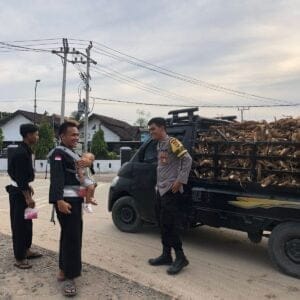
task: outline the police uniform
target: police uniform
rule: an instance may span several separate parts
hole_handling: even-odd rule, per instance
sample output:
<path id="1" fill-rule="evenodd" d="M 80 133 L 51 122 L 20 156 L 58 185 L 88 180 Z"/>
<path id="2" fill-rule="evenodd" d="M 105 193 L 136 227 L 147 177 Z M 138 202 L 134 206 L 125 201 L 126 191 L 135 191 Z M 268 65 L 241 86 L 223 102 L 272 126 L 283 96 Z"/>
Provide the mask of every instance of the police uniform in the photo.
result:
<path id="1" fill-rule="evenodd" d="M 76 167 L 74 158 L 61 147 L 57 147 L 51 152 L 49 157 L 50 165 L 50 183 L 49 202 L 54 204 L 61 229 L 59 252 L 59 268 L 63 271 L 66 278 L 71 279 L 75 278 L 81 275 L 81 270 L 82 266 L 81 259 L 82 233 L 82 228 L 83 224 L 82 219 L 82 208 L 83 198 L 79 196 L 80 190 L 80 183 L 76 174 Z M 71 214 L 64 214 L 59 211 L 57 205 L 57 200 L 63 200 L 71 204 Z M 71 149 L 67 148 L 67 151 L 72 151 Z"/>
<path id="2" fill-rule="evenodd" d="M 156 259 L 150 259 L 149 262 L 151 265 L 172 264 L 171 247 L 175 250 L 177 267 L 175 269 L 173 264 L 168 271 L 169 274 L 174 274 L 180 271 L 182 267 L 178 268 L 178 261 L 182 261 L 183 258 L 185 265 L 188 263 L 184 255 L 182 247 L 182 242 L 180 236 L 180 231 L 182 216 L 181 206 L 183 199 L 182 195 L 184 191 L 182 186 L 180 191 L 174 194 L 171 189 L 174 182 L 178 181 L 183 184 L 187 184 L 192 163 L 192 159 L 188 152 L 184 147 L 180 141 L 172 137 L 166 136 L 166 138 L 158 142 L 157 148 L 158 154 L 158 158 L 156 194 L 156 215 L 161 231 L 161 239 L 163 247 L 163 255 Z"/>
<path id="3" fill-rule="evenodd" d="M 22 192 L 30 191 L 29 183 L 34 180 L 34 173 L 32 155 L 32 150 L 26 143 L 22 142 L 14 151 L 8 165 L 8 173 L 12 181 L 11 184 L 6 187 L 7 192 L 9 193 L 10 211 L 10 215 L 12 235 L 14 255 L 16 260 L 20 261 L 26 259 L 27 250 L 31 247 L 32 241 L 32 220 L 25 220 L 24 215 L 25 209 L 28 207 L 24 196 Z"/>

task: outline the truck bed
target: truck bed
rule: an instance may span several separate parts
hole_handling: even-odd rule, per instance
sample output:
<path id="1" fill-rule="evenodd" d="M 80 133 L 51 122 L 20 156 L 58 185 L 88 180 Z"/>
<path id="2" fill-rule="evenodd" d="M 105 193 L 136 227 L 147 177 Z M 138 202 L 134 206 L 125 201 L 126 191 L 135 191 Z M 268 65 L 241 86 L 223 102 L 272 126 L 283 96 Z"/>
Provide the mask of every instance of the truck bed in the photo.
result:
<path id="1" fill-rule="evenodd" d="M 281 199 L 293 201 L 300 201 L 300 158 L 294 156 L 294 153 L 300 149 L 300 143 L 284 141 L 280 142 L 245 142 L 229 141 L 217 142 L 197 141 L 192 155 L 194 160 L 193 172 L 191 176 L 193 187 L 198 187 L 204 190 L 221 193 L 258 197 L 262 197 L 272 199 Z M 270 147 L 284 148 L 289 147 L 293 150 L 287 155 L 261 154 L 262 147 Z M 238 160 L 243 161 L 246 166 L 242 167 L 230 166 L 235 164 Z M 262 183 L 264 178 L 272 178 L 275 180 L 268 184 Z M 261 168 L 262 163 L 272 166 L 268 168 Z M 230 149 L 240 149 L 238 154 Z M 282 167 L 277 162 L 283 162 L 282 165 L 287 167 Z"/>

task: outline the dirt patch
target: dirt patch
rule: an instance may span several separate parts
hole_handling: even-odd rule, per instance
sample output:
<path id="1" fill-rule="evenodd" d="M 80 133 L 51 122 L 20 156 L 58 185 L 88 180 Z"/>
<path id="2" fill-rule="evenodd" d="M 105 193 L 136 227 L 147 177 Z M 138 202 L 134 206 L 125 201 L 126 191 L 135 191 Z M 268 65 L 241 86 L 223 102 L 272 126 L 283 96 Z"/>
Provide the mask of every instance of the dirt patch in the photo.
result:
<path id="1" fill-rule="evenodd" d="M 65 299 L 61 294 L 61 285 L 56 281 L 57 265 L 57 253 L 38 247 L 33 247 L 43 253 L 43 258 L 32 261 L 33 268 L 29 270 L 20 270 L 13 267 L 14 260 L 12 254 L 11 241 L 11 237 L 0 233 L 0 299 L 4 300 L 13 299 L 41 299 L 42 297 L 46 299 Z M 82 299 L 171 299 L 171 297 L 155 290 L 144 286 L 140 284 L 104 270 L 100 268 L 84 263 L 83 268 L 82 276 L 76 281 L 78 286 L 79 293 L 77 298 Z"/>

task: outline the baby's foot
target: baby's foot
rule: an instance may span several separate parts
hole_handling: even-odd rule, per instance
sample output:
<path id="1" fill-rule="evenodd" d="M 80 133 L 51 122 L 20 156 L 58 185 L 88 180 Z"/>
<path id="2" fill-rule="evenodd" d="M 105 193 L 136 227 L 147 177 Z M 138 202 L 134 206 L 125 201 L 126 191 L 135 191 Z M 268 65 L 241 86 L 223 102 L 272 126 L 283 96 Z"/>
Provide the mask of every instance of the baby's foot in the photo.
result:
<path id="1" fill-rule="evenodd" d="M 90 200 L 86 202 L 93 205 L 98 205 L 97 201 L 93 198 L 90 198 Z"/>
<path id="2" fill-rule="evenodd" d="M 93 213 L 93 211 L 92 207 L 90 203 L 84 203 L 83 206 L 85 212 L 89 213 Z"/>

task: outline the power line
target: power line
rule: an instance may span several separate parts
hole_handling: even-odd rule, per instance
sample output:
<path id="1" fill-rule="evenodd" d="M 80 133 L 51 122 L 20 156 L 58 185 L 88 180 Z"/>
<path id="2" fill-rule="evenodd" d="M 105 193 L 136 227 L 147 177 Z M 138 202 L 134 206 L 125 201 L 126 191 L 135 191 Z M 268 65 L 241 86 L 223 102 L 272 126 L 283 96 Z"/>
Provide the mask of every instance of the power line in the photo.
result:
<path id="1" fill-rule="evenodd" d="M 204 87 L 213 90 L 230 94 L 237 96 L 242 97 L 253 100 L 270 101 L 289 104 L 294 104 L 290 102 L 285 100 L 262 96 L 241 91 L 227 88 L 220 85 L 214 84 L 185 75 L 168 69 L 163 67 L 158 66 L 149 62 L 127 54 L 120 51 L 107 46 L 98 42 L 93 42 L 103 48 L 95 47 L 95 52 L 98 52 L 99 54 L 108 56 L 114 59 L 118 59 L 120 61 L 124 61 L 133 65 L 147 69 L 179 80 Z M 47 52 L 52 51 L 48 49 L 35 48 L 31 48 L 27 46 L 13 45 L 11 44 L 12 42 L 0 42 L 3 46 L 4 45 L 8 47 L 5 49 L 19 48 L 20 50 L 24 50 L 40 52 L 42 51 Z M 58 40 L 56 39 L 36 39 L 38 40 L 16 41 L 13 42 L 25 42 L 36 41 L 40 42 L 48 40 Z M 77 42 L 87 42 L 87 40 L 79 39 L 69 39 L 81 45 L 82 43 Z"/>
<path id="2" fill-rule="evenodd" d="M 100 50 L 104 52 L 102 52 L 95 50 L 94 52 L 98 53 L 105 56 L 121 61 L 125 62 L 124 61 L 133 65 L 141 67 L 145 67 L 144 66 L 131 61 L 115 55 L 108 52 L 103 51 L 105 50 Z M 292 104 L 292 103 L 287 101 L 273 98 L 261 97 L 260 98 L 262 99 L 259 99 L 264 101 L 269 100 L 269 101 Z M 243 95 L 235 93 L 230 92 L 230 93 L 228 91 L 225 93 L 241 97 L 248 99 L 255 100 L 259 100 L 257 99 L 255 98 L 253 94 L 251 98 L 249 95 Z M 177 77 L 171 76 L 171 77 L 185 81 L 190 83 L 200 85 L 196 83 L 191 81 L 190 79 L 184 79 Z M 204 87 L 220 92 L 224 92 L 224 90 L 217 88 L 205 86 Z M 168 75 L 168 74 L 160 72 L 154 69 L 150 68 L 147 67 L 146 69 L 154 71 L 164 75 Z M 202 86 L 204 85 L 199 84 Z"/>
<path id="3" fill-rule="evenodd" d="M 6 46 L 7 46 L 7 49 L 23 49 L 32 51 L 37 52 L 51 52 L 51 50 L 49 49 L 42 49 L 34 48 L 23 46 L 15 45 L 7 43 L 1 42 L 0 43 L 1 45 Z"/>
<path id="4" fill-rule="evenodd" d="M 107 98 L 97 97 L 90 97 L 97 100 L 112 102 L 120 103 L 133 104 L 150 106 L 165 107 L 182 107 L 189 108 L 193 107 L 212 108 L 241 108 L 245 107 L 249 108 L 254 107 L 254 108 L 271 107 L 293 107 L 300 106 L 300 103 L 292 104 L 288 104 L 258 105 L 248 105 L 244 106 L 238 105 L 192 105 L 194 106 L 188 105 L 172 104 L 152 103 L 134 101 L 120 100 Z"/>
<path id="5" fill-rule="evenodd" d="M 3 103 L 19 103 L 28 102 L 32 101 L 32 98 L 16 99 L 8 99 L 4 98 L 6 99 L 0 99 L 0 106 L 2 102 Z M 60 100 L 44 99 L 40 99 L 39 97 L 39 102 L 52 103 L 59 103 L 62 101 Z M 73 100 L 68 100 L 67 103 L 72 103 L 76 104 L 79 102 L 77 101 Z M 109 103 L 94 103 L 97 105 L 106 105 Z M 112 104 L 111 102 L 110 105 Z"/>
<path id="6" fill-rule="evenodd" d="M 193 107 L 212 108 L 264 108 L 268 107 L 272 108 L 281 107 L 296 107 L 300 106 L 300 103 L 292 104 L 285 104 L 263 105 L 247 105 L 243 106 L 239 105 L 193 105 L 170 104 L 154 103 L 145 102 L 141 102 L 134 100 L 131 101 L 114 99 L 99 97 L 91 97 L 92 99 L 99 100 L 105 102 L 110 102 L 108 103 L 100 103 L 95 102 L 95 105 L 105 105 L 120 104 L 120 103 L 124 104 L 143 105 L 147 106 L 166 107 L 180 107 L 189 108 Z M 0 99 L 0 103 L 13 103 L 28 102 L 33 100 L 31 98 L 17 99 L 11 99 L 3 98 L 5 99 Z M 39 99 L 40 102 L 53 103 L 60 103 L 62 100 L 43 99 Z M 72 103 L 76 104 L 79 102 L 70 100 L 69 99 L 68 103 Z"/>
<path id="7" fill-rule="evenodd" d="M 97 48 L 101 51 L 112 56 L 109 56 L 116 59 L 118 58 L 122 59 L 129 63 L 133 63 L 133 64 L 140 67 L 145 68 L 151 71 L 157 72 L 164 75 L 177 79 L 194 84 L 200 85 L 206 88 L 208 88 L 216 91 L 220 91 L 232 94 L 243 97 L 252 98 L 257 98 L 263 100 L 269 100 L 269 101 L 290 103 L 285 100 L 268 97 L 261 96 L 232 89 L 227 88 L 220 85 L 213 84 L 202 80 L 197 79 L 193 77 L 184 75 L 173 71 L 153 64 L 144 60 L 139 59 L 135 57 L 109 47 L 95 41 L 94 43 L 112 51 L 122 55 L 131 59 L 125 59 L 115 54 L 110 53 L 107 51 Z M 136 61 L 135 63 L 130 60 L 132 59 Z"/>
<path id="8" fill-rule="evenodd" d="M 155 86 L 154 85 L 146 84 L 132 77 L 127 76 L 120 73 L 110 68 L 106 67 L 94 67 L 93 70 L 115 80 L 119 81 L 120 82 L 124 82 L 127 84 L 137 88 L 148 92 L 153 94 L 169 98 L 175 100 L 173 99 L 184 101 L 199 101 L 199 100 L 184 96 L 169 91 Z M 102 68 L 110 70 L 111 72 L 104 70 L 102 70 Z M 206 102 L 200 101 L 204 104 Z"/>
<path id="9" fill-rule="evenodd" d="M 27 42 L 32 42 L 39 41 L 39 42 L 43 41 L 47 41 L 58 40 L 59 41 L 63 38 L 48 38 L 46 39 L 40 39 L 24 40 L 18 40 L 10 41 L 6 41 L 6 43 L 12 43 Z"/>

